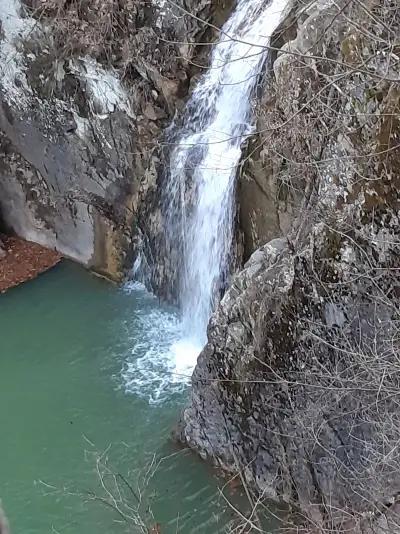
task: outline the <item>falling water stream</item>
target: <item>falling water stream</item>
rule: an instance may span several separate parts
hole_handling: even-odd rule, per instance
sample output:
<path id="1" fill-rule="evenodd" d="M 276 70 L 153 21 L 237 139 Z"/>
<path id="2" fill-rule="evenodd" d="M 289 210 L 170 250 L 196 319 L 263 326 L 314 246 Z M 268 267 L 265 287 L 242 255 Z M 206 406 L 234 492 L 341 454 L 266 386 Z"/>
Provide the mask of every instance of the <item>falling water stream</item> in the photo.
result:
<path id="1" fill-rule="evenodd" d="M 253 130 L 252 109 L 253 93 L 266 58 L 271 35 L 280 22 L 287 0 L 239 0 L 235 11 L 221 31 L 220 39 L 213 49 L 210 66 L 196 87 L 188 104 L 181 135 L 171 159 L 170 183 L 168 192 L 173 216 L 171 234 L 173 239 L 182 238 L 183 270 L 181 278 L 180 298 L 183 315 L 184 333 L 199 347 L 205 344 L 207 324 L 220 292 L 219 287 L 229 268 L 229 257 L 232 244 L 235 181 L 243 142 Z M 180 232 L 176 235 L 176 218 L 181 222 Z M 192 194 L 193 198 L 188 203 L 188 197 Z"/>
<path id="2" fill-rule="evenodd" d="M 171 323 L 153 321 L 153 330 L 161 332 L 162 342 L 151 348 L 139 361 L 135 360 L 127 368 L 126 376 L 128 387 L 140 393 L 148 376 L 153 377 L 152 370 L 155 359 L 168 362 L 168 373 L 152 392 L 152 399 L 162 399 L 171 387 L 175 390 L 190 380 L 198 355 L 206 341 L 207 324 L 221 293 L 221 288 L 229 273 L 235 209 L 235 182 L 243 143 L 254 130 L 254 122 L 252 114 L 254 92 L 266 60 L 271 36 L 281 20 L 288 0 L 239 0 L 235 11 L 220 32 L 220 39 L 213 48 L 209 67 L 198 83 L 187 105 L 183 121 L 173 127 L 176 145 L 171 155 L 164 205 L 167 224 L 166 235 L 174 266 L 179 278 L 179 297 L 182 321 Z"/>

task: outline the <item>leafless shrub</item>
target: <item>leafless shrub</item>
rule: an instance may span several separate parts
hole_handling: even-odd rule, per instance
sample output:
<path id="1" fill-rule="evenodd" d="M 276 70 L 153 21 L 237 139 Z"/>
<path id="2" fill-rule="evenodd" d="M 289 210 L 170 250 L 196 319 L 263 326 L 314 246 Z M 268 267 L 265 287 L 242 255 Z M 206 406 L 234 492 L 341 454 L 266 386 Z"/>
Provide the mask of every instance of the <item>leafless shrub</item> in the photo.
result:
<path id="1" fill-rule="evenodd" d="M 27 0 L 26 4 L 33 16 L 44 22 L 50 27 L 55 49 L 61 57 L 72 57 L 76 55 L 88 55 L 103 62 L 116 64 L 125 62 L 129 62 L 128 51 L 130 37 L 134 37 L 146 3 L 142 0 L 127 0 L 122 4 L 117 0 L 93 0 L 89 2 L 84 0 Z"/>
<path id="2" fill-rule="evenodd" d="M 92 465 L 95 473 L 96 485 L 92 488 L 83 490 L 70 487 L 56 487 L 50 483 L 44 481 L 40 482 L 46 494 L 58 494 L 64 497 L 71 497 L 78 498 L 86 504 L 98 504 L 111 510 L 115 515 L 115 521 L 125 524 L 129 532 L 140 534 L 148 534 L 156 531 L 153 526 L 157 524 L 151 510 L 151 505 L 146 494 L 149 483 L 163 460 L 157 459 L 155 455 L 144 468 L 136 473 L 134 477 L 123 473 L 113 465 L 109 456 L 112 450 L 112 445 L 108 446 L 102 453 L 93 449 L 93 444 L 88 441 L 91 449 L 84 454 Z"/>
<path id="3" fill-rule="evenodd" d="M 7 519 L 0 505 L 0 534 L 9 534 L 9 528 L 8 524 Z"/>
<path id="4" fill-rule="evenodd" d="M 146 0 L 24 0 L 25 5 L 31 16 L 40 21 L 46 30 L 46 35 L 50 40 L 49 48 L 55 57 L 62 60 L 87 56 L 106 66 L 118 70 L 122 77 L 131 80 L 139 80 L 143 76 L 146 80 L 146 70 L 148 66 L 167 78 L 176 77 L 186 80 L 182 67 L 185 61 L 180 56 L 177 46 L 174 42 L 174 26 L 163 29 L 164 34 L 168 34 L 168 39 L 160 40 L 160 30 L 154 25 L 157 18 L 155 3 Z M 183 30 L 177 28 L 177 32 Z"/>
<path id="5" fill-rule="evenodd" d="M 115 459 L 120 458 L 121 450 L 116 444 L 110 444 L 104 451 L 98 451 L 95 446 L 87 437 L 83 436 L 89 448 L 85 449 L 85 457 L 89 465 L 93 467 L 95 477 L 91 487 L 86 489 L 75 488 L 71 485 L 66 485 L 62 487 L 55 486 L 49 481 L 40 480 L 39 482 L 43 490 L 43 496 L 56 495 L 65 498 L 72 497 L 77 498 L 85 504 L 98 505 L 107 509 L 115 516 L 114 522 L 124 524 L 127 532 L 134 534 L 158 534 L 162 531 L 160 525 L 153 513 L 152 507 L 153 501 L 153 491 L 150 491 L 150 485 L 158 473 L 162 465 L 177 456 L 185 453 L 185 448 L 166 456 L 158 456 L 154 453 L 139 469 L 123 471 L 115 465 Z M 123 447 L 125 456 L 131 449 L 124 442 Z M 0 534 L 10 534 L 7 531 L 3 533 L 0 529 Z"/>

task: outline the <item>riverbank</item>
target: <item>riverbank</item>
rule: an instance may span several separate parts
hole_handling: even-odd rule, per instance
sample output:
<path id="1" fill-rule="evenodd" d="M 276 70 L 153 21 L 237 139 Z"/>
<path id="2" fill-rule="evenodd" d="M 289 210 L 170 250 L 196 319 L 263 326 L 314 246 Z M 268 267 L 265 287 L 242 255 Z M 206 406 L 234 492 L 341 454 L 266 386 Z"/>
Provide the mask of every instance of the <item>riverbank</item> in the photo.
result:
<path id="1" fill-rule="evenodd" d="M 53 267 L 61 260 L 61 255 L 57 252 L 46 248 L 40 245 L 15 237 L 0 235 L 0 293 L 3 293 L 9 289 L 34 278 Z"/>

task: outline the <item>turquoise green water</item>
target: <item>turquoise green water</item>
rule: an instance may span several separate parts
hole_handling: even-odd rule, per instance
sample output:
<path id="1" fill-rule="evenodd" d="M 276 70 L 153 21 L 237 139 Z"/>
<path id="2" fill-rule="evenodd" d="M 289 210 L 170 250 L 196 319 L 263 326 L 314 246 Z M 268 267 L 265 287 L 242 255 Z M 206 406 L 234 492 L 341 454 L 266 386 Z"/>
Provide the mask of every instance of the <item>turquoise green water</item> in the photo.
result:
<path id="1" fill-rule="evenodd" d="M 164 380 L 163 372 L 175 366 L 157 359 L 157 347 L 161 347 L 176 326 L 170 310 L 160 307 L 157 301 L 141 290 L 123 291 L 67 262 L 35 280 L 0 296 L 0 495 L 10 520 L 13 534 L 85 534 L 139 532 L 108 504 L 114 502 L 124 515 L 136 516 L 136 509 L 147 528 L 159 522 L 162 534 L 179 532 L 185 534 L 222 532 L 231 516 L 224 508 L 218 495 L 218 481 L 213 472 L 192 454 L 176 449 L 169 437 L 186 397 L 179 377 Z M 159 339 L 148 339 L 158 329 L 160 320 L 163 325 Z M 149 353 L 155 359 L 148 358 L 148 343 L 154 343 Z M 119 503 L 126 500 L 134 511 Z M 165 458 L 155 470 L 159 458 Z"/>

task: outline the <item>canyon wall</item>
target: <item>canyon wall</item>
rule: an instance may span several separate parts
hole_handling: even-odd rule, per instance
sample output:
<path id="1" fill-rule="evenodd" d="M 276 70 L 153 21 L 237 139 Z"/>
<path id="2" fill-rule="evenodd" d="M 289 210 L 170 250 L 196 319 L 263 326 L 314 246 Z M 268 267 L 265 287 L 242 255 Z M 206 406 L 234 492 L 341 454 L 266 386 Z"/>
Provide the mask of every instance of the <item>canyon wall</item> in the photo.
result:
<path id="1" fill-rule="evenodd" d="M 400 160 L 399 7 L 396 2 L 296 2 L 277 34 L 271 52 L 271 72 L 265 74 L 263 97 L 258 108 L 258 132 L 249 144 L 237 191 L 248 262 L 232 283 L 209 323 L 208 342 L 199 359 L 193 378 L 193 390 L 181 424 L 181 439 L 205 458 L 245 480 L 261 510 L 265 499 L 288 503 L 300 511 L 300 519 L 310 531 L 399 532 L 397 500 L 400 488 L 398 443 L 400 414 L 397 398 L 400 386 L 399 349 L 400 245 L 399 222 Z"/>
<path id="2" fill-rule="evenodd" d="M 160 139 L 162 133 L 184 101 L 189 89 L 191 76 L 197 72 L 191 61 L 197 53 L 195 41 L 202 38 L 212 39 L 212 30 L 201 19 L 218 22 L 225 12 L 224 1 L 179 2 L 174 6 L 160 2 L 148 3 L 141 0 L 130 0 L 122 5 L 115 0 L 96 0 L 92 2 L 54 2 L 50 0 L 0 0 L 0 203 L 2 224 L 7 230 L 51 248 L 111 278 L 120 279 L 131 266 L 146 237 L 146 232 L 162 232 L 161 223 L 154 209 L 149 221 L 148 206 L 158 186 Z M 148 228 L 140 227 L 144 220 Z"/>

